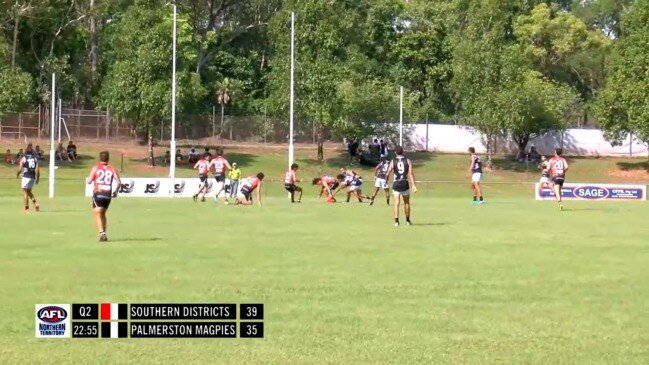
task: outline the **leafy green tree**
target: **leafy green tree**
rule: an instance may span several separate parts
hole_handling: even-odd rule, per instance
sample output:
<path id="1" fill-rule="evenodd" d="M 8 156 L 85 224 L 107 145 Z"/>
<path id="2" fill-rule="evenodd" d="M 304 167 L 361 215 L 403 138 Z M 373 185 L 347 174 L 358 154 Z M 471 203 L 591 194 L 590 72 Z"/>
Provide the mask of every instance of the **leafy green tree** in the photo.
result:
<path id="1" fill-rule="evenodd" d="M 11 66 L 10 61 L 9 51 L 7 46 L 0 37 L 0 117 L 8 111 L 15 110 L 29 100 L 31 89 L 31 85 L 32 81 L 30 75 L 24 72 L 19 68 Z"/>
<path id="2" fill-rule="evenodd" d="M 598 96 L 596 112 L 598 117 L 598 121 L 607 133 L 607 138 L 614 144 L 619 144 L 630 132 L 639 140 L 649 144 L 649 96 L 647 92 L 649 88 L 649 59 L 647 55 L 647 46 L 649 42 L 649 1 L 636 1 L 629 9 L 622 19 L 620 38 L 615 47 L 614 56 L 611 57 L 607 66 L 609 75 L 606 87 Z"/>
<path id="3" fill-rule="evenodd" d="M 170 119 L 171 101 L 172 40 L 171 33 L 173 21 L 167 8 L 163 7 L 156 1 L 142 1 L 130 7 L 119 21 L 113 25 L 110 34 L 109 43 L 114 53 L 111 57 L 114 61 L 110 68 L 102 86 L 100 97 L 100 105 L 111 110 L 114 115 L 128 117 L 134 124 L 135 130 L 148 138 L 151 153 L 154 132 L 158 131 L 162 122 Z M 198 99 L 204 96 L 204 90 L 196 74 L 187 70 L 187 65 L 191 63 L 192 52 L 189 48 L 191 34 L 186 19 L 179 17 L 178 28 L 177 106 L 179 111 L 191 105 Z"/>

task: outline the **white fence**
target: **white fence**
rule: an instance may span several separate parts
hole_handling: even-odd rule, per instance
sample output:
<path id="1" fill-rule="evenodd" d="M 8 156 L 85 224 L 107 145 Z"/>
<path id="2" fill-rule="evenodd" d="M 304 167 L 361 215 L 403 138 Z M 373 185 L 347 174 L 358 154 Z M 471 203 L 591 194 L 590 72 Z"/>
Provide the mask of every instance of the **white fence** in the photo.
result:
<path id="1" fill-rule="evenodd" d="M 614 147 L 604 139 L 603 132 L 597 129 L 569 129 L 563 132 L 550 133 L 531 140 L 528 144 L 528 149 L 534 145 L 540 154 L 551 154 L 556 147 L 562 147 L 567 155 L 613 156 L 630 156 L 637 157 L 649 155 L 649 146 L 629 137 L 619 146 Z M 474 146 L 478 152 L 482 153 L 486 152 L 486 138 L 481 134 L 465 126 L 428 124 L 428 125 L 417 124 L 404 127 L 408 132 L 411 147 L 418 150 L 424 150 L 440 152 L 459 153 L 466 152 L 469 147 Z M 495 149 L 499 152 L 516 153 L 518 148 L 513 142 L 498 138 Z"/>

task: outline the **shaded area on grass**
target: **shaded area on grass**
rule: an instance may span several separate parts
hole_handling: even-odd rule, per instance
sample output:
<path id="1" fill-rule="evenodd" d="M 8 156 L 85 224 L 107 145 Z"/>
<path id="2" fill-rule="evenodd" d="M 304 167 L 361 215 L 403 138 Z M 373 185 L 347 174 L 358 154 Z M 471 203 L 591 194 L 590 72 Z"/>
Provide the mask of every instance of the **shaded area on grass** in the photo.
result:
<path id="1" fill-rule="evenodd" d="M 616 164 L 619 169 L 623 171 L 639 171 L 644 170 L 648 172 L 649 172 L 649 161 L 641 161 L 637 162 L 617 162 Z"/>

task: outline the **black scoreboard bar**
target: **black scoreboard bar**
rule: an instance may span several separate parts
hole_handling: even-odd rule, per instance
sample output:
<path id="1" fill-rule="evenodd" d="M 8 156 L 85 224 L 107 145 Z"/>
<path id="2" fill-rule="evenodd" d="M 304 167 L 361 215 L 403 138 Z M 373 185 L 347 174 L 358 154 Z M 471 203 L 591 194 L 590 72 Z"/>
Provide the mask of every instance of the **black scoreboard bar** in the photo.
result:
<path id="1" fill-rule="evenodd" d="M 175 322 L 131 321 L 129 325 L 131 338 L 237 338 L 236 322 L 200 322 L 196 321 L 190 322 Z"/>
<path id="2" fill-rule="evenodd" d="M 129 316 L 131 320 L 224 320 L 236 320 L 237 316 L 236 304 L 130 304 Z"/>
<path id="3" fill-rule="evenodd" d="M 95 303 L 96 304 L 72 304 L 72 320 L 99 320 L 99 305 Z"/>

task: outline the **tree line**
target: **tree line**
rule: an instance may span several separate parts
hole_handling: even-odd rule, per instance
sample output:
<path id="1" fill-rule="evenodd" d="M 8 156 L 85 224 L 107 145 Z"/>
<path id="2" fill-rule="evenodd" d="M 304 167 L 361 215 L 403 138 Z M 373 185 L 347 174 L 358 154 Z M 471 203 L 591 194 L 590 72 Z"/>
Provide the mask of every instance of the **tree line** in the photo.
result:
<path id="1" fill-rule="evenodd" d="M 210 113 L 214 105 L 233 105 L 242 112 L 259 115 L 262 111 L 288 122 L 290 13 L 296 13 L 296 121 L 313 124 L 321 141 L 328 132 L 361 137 L 377 133 L 382 123 L 398 120 L 398 88 L 403 85 L 409 121 L 431 120 L 469 125 L 491 138 L 508 136 L 524 151 L 529 140 L 548 131 L 565 129 L 575 118 L 602 126 L 611 143 L 620 143 L 630 132 L 640 141 L 649 142 L 649 0 L 478 0 L 177 0 L 177 104 L 179 113 Z M 170 119 L 172 9 L 165 0 L 7 0 L 0 3 L 2 34 L 0 38 L 0 114 L 38 103 L 49 104 L 50 74 L 59 74 L 61 98 L 71 107 L 110 109 L 113 115 L 128 118 L 142 135 L 156 135 L 161 121 Z"/>

